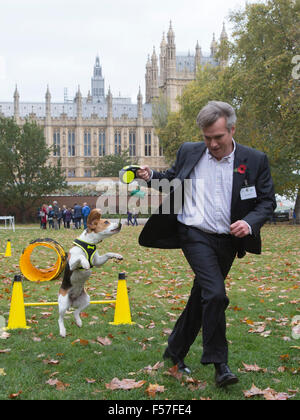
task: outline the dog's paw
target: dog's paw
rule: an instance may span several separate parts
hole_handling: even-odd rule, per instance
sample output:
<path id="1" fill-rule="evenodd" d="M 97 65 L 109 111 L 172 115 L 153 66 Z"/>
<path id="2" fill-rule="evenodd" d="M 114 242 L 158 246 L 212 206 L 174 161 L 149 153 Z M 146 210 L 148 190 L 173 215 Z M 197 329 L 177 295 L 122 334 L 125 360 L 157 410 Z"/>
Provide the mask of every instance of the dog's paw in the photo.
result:
<path id="1" fill-rule="evenodd" d="M 110 258 L 114 258 L 118 260 L 123 260 L 123 256 L 119 254 L 112 254 L 114 255 Z"/>
<path id="2" fill-rule="evenodd" d="M 65 328 L 61 328 L 60 326 L 60 336 L 63 338 L 67 337 L 66 336 L 66 329 Z"/>
<path id="3" fill-rule="evenodd" d="M 79 318 L 75 318 L 75 322 L 78 327 L 81 328 L 82 326 L 82 320 Z"/>

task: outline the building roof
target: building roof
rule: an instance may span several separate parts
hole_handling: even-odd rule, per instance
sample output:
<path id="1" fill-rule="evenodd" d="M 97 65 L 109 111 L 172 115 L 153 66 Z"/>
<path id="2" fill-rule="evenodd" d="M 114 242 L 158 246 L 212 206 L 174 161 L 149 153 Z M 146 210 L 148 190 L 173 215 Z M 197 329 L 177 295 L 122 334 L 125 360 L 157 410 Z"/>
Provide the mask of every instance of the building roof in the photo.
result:
<path id="1" fill-rule="evenodd" d="M 118 97 L 116 101 L 113 100 L 112 109 L 114 119 L 121 119 L 125 115 L 130 119 L 136 119 L 138 116 L 138 105 L 131 103 L 131 100 L 125 101 L 120 101 Z M 29 117 L 30 114 L 35 114 L 37 118 L 45 118 L 46 114 L 46 103 L 20 102 L 19 107 L 19 114 L 21 118 Z M 62 114 L 66 114 L 68 119 L 75 119 L 77 114 L 77 103 L 51 103 L 50 107 L 51 111 L 51 118 L 60 118 Z M 89 119 L 94 113 L 99 119 L 103 119 L 107 118 L 107 103 L 98 103 L 100 104 L 89 103 L 83 99 L 82 108 L 82 115 L 83 119 Z M 14 117 L 14 102 L 0 102 L 0 116 L 1 112 L 6 117 Z M 144 119 L 152 119 L 152 104 L 143 104 L 143 115 Z"/>

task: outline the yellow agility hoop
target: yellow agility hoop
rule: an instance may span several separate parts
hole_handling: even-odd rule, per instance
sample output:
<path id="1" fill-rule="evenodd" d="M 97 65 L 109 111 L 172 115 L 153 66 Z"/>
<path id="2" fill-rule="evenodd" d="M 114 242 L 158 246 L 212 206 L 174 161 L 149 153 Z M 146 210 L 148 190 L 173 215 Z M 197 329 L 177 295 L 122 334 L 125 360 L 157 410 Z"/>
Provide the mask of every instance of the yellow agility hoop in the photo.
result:
<path id="1" fill-rule="evenodd" d="M 30 281 L 36 282 L 40 282 L 49 281 L 56 279 L 61 274 L 64 269 L 66 264 L 67 256 L 64 250 L 59 243 L 52 239 L 46 238 L 41 239 L 37 239 L 33 241 L 24 249 L 20 259 L 20 268 L 22 273 L 24 277 Z M 55 251 L 58 257 L 55 264 L 51 267 L 45 269 L 36 267 L 32 264 L 31 259 L 31 255 L 33 250 L 38 247 L 45 247 L 51 249 Z"/>

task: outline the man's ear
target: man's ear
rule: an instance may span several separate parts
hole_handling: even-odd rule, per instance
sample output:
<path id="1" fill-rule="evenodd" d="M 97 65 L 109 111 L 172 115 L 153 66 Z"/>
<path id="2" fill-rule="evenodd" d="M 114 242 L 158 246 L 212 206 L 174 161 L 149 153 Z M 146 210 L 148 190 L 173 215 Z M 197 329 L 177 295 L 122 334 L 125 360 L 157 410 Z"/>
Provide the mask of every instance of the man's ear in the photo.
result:
<path id="1" fill-rule="evenodd" d="M 101 217 L 101 213 L 99 209 L 93 209 L 90 213 L 87 220 L 87 224 L 88 230 L 89 232 L 95 230 L 97 223 L 100 221 Z"/>

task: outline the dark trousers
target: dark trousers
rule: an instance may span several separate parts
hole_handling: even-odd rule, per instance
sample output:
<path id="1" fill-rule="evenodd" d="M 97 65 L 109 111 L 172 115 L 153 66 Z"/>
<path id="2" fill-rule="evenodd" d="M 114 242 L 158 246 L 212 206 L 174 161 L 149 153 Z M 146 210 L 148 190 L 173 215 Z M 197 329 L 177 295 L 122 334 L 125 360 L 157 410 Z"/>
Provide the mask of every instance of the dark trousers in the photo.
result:
<path id="1" fill-rule="evenodd" d="M 195 279 L 187 305 L 177 321 L 168 341 L 170 351 L 174 358 L 184 359 L 202 327 L 203 343 L 203 352 L 201 360 L 201 364 L 218 363 L 228 363 L 228 347 L 226 337 L 226 324 L 225 311 L 229 303 L 225 288 L 225 279 L 235 258 L 236 251 L 231 235 L 213 235 L 205 233 L 197 229 L 180 224 L 179 232 L 182 243 L 182 249 L 186 258 L 195 274 Z"/>

